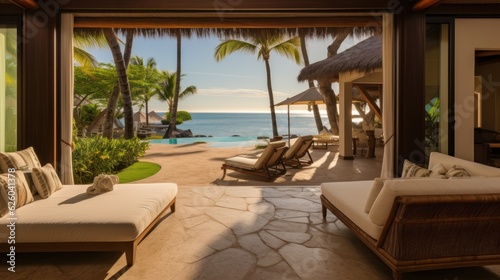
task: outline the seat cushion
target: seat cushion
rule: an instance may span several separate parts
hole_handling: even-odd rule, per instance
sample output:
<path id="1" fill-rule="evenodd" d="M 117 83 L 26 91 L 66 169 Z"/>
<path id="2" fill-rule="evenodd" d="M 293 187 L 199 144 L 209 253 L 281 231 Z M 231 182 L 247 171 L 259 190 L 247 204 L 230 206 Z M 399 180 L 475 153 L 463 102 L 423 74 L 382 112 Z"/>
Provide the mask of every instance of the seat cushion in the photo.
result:
<path id="1" fill-rule="evenodd" d="M 159 214 L 175 197 L 177 193 L 177 185 L 172 183 L 159 183 L 155 184 L 119 184 L 114 186 L 114 190 L 98 195 L 90 195 L 86 193 L 87 185 L 66 185 L 60 190 L 52 194 L 49 198 L 37 200 L 16 210 L 16 242 L 20 243 L 39 242 L 92 242 L 119 241 L 131 241 L 136 239 Z M 4 241 L 8 235 L 8 229 L 6 225 L 10 222 L 4 216 L 0 221 L 0 242 Z"/>
<path id="2" fill-rule="evenodd" d="M 250 170 L 254 168 L 256 163 L 258 159 L 256 158 L 251 158 L 240 156 L 235 156 L 237 157 L 232 157 L 225 160 L 225 164 L 231 166 Z"/>
<path id="3" fill-rule="evenodd" d="M 365 206 L 373 181 L 368 181 L 339 182 L 325 183 L 321 184 L 321 191 L 325 198 L 329 201 L 348 218 L 354 223 L 363 231 L 376 240 L 379 238 L 383 227 L 375 224 L 371 221 L 368 215 L 364 210 Z"/>

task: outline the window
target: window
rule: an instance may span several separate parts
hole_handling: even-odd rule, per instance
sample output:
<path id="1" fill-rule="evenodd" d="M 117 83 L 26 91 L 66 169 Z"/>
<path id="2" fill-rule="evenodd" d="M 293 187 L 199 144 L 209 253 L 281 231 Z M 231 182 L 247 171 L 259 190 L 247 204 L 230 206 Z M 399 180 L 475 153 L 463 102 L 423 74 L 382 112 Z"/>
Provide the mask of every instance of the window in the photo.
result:
<path id="1" fill-rule="evenodd" d="M 18 55 L 17 28 L 15 25 L 4 24 L 0 24 L 0 151 L 13 151 L 17 150 L 17 109 L 18 95 L 17 78 L 18 69 L 17 53 Z"/>

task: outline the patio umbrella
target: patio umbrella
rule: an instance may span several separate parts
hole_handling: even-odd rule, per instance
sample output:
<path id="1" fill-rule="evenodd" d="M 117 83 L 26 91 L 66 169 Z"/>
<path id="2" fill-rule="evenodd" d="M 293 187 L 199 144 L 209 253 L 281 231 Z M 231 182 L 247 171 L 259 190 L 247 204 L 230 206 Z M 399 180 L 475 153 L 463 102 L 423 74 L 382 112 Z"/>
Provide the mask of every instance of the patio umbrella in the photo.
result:
<path id="1" fill-rule="evenodd" d="M 317 88 L 310 88 L 292 97 L 290 97 L 274 105 L 277 106 L 287 105 L 288 127 L 288 141 L 290 146 L 290 105 L 301 105 L 299 104 L 305 105 L 324 104 L 324 100 L 322 95 L 319 92 Z"/>

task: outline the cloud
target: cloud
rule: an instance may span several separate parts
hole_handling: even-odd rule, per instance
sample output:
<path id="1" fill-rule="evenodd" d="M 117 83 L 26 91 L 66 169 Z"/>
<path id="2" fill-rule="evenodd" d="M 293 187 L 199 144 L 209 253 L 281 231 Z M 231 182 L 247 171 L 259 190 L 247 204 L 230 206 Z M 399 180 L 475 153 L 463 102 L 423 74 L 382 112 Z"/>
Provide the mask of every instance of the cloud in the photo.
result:
<path id="1" fill-rule="evenodd" d="M 219 73 L 201 72 L 196 72 L 186 71 L 183 73 L 188 74 L 206 75 L 217 76 L 228 77 L 245 78 L 253 79 L 254 78 L 258 78 L 255 76 L 242 75 L 226 74 Z"/>
<path id="2" fill-rule="evenodd" d="M 238 89 L 216 88 L 207 88 L 203 89 L 198 89 L 197 95 L 220 96 L 232 97 L 236 97 L 241 98 L 239 97 L 257 98 L 268 97 L 268 93 L 266 89 L 266 91 L 255 89 Z M 274 97 L 288 96 L 287 94 L 280 92 L 273 92 Z"/>

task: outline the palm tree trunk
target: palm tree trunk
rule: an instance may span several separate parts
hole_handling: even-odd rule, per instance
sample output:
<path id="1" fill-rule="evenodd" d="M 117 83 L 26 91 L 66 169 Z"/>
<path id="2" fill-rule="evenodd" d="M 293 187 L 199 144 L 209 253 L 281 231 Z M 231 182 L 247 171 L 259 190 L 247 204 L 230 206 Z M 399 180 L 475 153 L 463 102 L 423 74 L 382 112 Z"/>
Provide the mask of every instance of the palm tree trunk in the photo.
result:
<path id="1" fill-rule="evenodd" d="M 117 104 L 120 92 L 119 84 L 117 83 L 114 87 L 107 104 L 107 110 L 105 116 L 105 122 L 103 130 L 103 136 L 110 139 L 113 137 L 113 128 Z M 125 67 L 127 68 L 130 60 L 131 55 L 134 36 L 134 30 L 132 29 L 127 31 L 124 53 L 123 55 L 125 63 Z"/>
<path id="2" fill-rule="evenodd" d="M 330 82 L 327 80 L 318 81 L 319 85 L 320 92 L 323 96 L 325 98 L 325 102 L 328 116 L 331 128 L 333 134 L 338 135 L 339 133 L 338 116 L 337 103 L 335 93 L 332 87 Z M 338 34 L 335 38 L 331 45 L 327 47 L 328 52 L 327 59 L 337 54 L 337 52 L 342 42 L 347 38 L 348 34 L 346 33 L 344 34 Z"/>
<path id="3" fill-rule="evenodd" d="M 126 70 L 127 69 L 118 41 L 116 34 L 114 30 L 110 28 L 105 28 L 107 29 L 103 29 L 105 36 L 112 53 L 116 68 L 121 95 L 123 103 L 125 126 L 125 131 L 124 135 L 125 139 L 129 139 L 134 137 L 133 124 L 133 111 L 130 90 L 128 78 Z"/>
<path id="4" fill-rule="evenodd" d="M 145 107 L 146 113 L 145 118 L 146 116 L 146 127 L 149 127 L 149 118 L 148 111 L 149 113 L 148 104 L 149 99 L 147 98 L 145 98 Z"/>
<path id="5" fill-rule="evenodd" d="M 176 119 L 178 103 L 181 85 L 180 83 L 181 77 L 181 34 L 179 28 L 177 31 L 177 55 L 176 84 L 174 94 L 174 96 L 170 118 L 169 126 L 163 138 L 172 138 L 173 133 L 176 127 Z"/>
<path id="6" fill-rule="evenodd" d="M 271 73 L 269 61 L 269 57 L 265 58 L 264 59 L 266 68 L 267 82 L 268 91 L 271 114 L 272 127 L 273 131 L 273 137 L 275 137 L 279 135 L 278 133 L 276 117 L 273 94 L 271 80 Z"/>
<path id="7" fill-rule="evenodd" d="M 304 62 L 305 66 L 311 65 L 310 64 L 308 54 L 306 46 L 305 34 L 302 32 L 300 32 L 301 49 Z M 312 107 L 315 121 L 317 127 L 318 133 L 323 129 L 323 125 L 318 105 L 313 103 Z M 309 88 L 314 88 L 314 84 L 313 80 L 309 79 L 308 82 Z"/>

